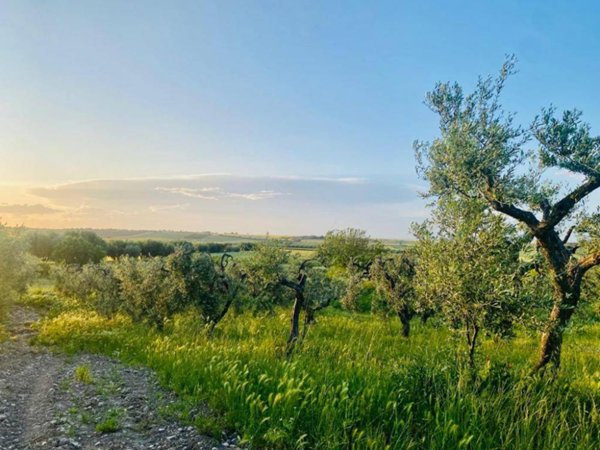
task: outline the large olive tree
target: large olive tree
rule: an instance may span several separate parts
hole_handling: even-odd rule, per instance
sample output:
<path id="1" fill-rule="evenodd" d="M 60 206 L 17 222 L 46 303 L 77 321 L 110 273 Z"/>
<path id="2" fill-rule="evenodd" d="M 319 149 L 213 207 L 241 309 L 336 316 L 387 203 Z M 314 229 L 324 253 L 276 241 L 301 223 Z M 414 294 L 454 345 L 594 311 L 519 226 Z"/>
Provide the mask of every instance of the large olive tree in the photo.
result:
<path id="1" fill-rule="evenodd" d="M 522 224 L 537 242 L 549 268 L 554 291 L 553 306 L 541 338 L 541 347 L 536 369 L 541 369 L 550 364 L 559 367 L 564 330 L 579 305 L 582 281 L 586 273 L 600 262 L 600 246 L 595 229 L 579 236 L 580 241 L 588 238 L 576 253 L 566 244 L 571 232 L 561 236 L 567 226 L 576 221 L 575 212 L 585 199 L 600 186 L 600 138 L 591 136 L 590 126 L 582 122 L 580 111 L 567 111 L 557 118 L 553 108 L 543 110 L 527 129 L 517 125 L 512 114 L 505 113 L 500 104 L 500 96 L 508 76 L 514 73 L 514 59 L 510 58 L 503 66 L 499 76 L 479 79 L 474 91 L 467 95 L 458 84 L 440 83 L 427 95 L 427 104 L 439 117 L 440 136 L 430 142 L 417 142 L 415 146 L 420 173 L 429 183 L 429 195 L 435 198 L 454 196 L 483 200 L 494 210 L 505 215 Z M 548 181 L 560 171 L 573 176 L 564 180 L 583 180 L 576 186 L 562 187 Z M 537 149 L 531 152 L 525 144 L 531 139 L 535 140 Z"/>

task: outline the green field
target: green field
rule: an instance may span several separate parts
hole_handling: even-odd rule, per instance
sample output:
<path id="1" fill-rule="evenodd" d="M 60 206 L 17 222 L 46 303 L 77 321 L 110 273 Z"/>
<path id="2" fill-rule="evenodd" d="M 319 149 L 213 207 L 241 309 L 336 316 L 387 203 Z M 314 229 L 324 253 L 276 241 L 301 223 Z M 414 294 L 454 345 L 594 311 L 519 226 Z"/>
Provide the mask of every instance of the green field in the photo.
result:
<path id="1" fill-rule="evenodd" d="M 72 303 L 67 303 L 39 293 L 29 297 L 38 307 L 50 301 L 51 315 L 40 324 L 38 342 L 70 352 L 88 351 L 111 355 L 129 363 L 147 365 L 158 373 L 162 382 L 182 396 L 181 414 L 205 432 L 218 434 L 223 429 L 236 429 L 253 448 L 370 449 L 451 449 L 460 448 L 489 449 L 596 449 L 600 435 L 600 355 L 597 349 L 600 327 L 597 323 L 570 330 L 566 337 L 563 366 L 558 380 L 529 378 L 528 374 L 537 349 L 537 337 L 521 332 L 512 342 L 485 340 L 477 358 L 477 371 L 467 368 L 464 346 L 451 332 L 433 322 L 424 326 L 416 321 L 411 339 L 400 338 L 399 323 L 372 315 L 349 314 L 335 309 L 324 312 L 291 359 L 283 355 L 288 322 L 288 310 L 278 309 L 273 315 L 233 315 L 220 324 L 212 338 L 206 336 L 198 318 L 192 313 L 177 316 L 161 334 L 122 316 L 107 320 Z M 188 417 L 201 401 L 208 403 L 215 417 Z"/>

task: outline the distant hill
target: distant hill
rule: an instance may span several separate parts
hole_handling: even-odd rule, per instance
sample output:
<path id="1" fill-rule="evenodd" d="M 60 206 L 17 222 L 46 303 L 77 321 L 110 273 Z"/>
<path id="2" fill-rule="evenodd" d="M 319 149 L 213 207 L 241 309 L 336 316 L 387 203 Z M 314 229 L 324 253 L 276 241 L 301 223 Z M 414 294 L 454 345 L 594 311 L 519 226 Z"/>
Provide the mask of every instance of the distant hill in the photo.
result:
<path id="1" fill-rule="evenodd" d="M 225 243 L 260 242 L 270 238 L 274 238 L 283 240 L 287 242 L 289 248 L 304 249 L 308 249 L 315 248 L 323 241 L 324 237 L 315 235 L 308 236 L 255 235 L 232 233 L 216 233 L 207 231 L 199 232 L 164 230 L 137 230 L 115 229 L 100 229 L 86 228 L 85 231 L 91 231 L 97 234 L 105 240 L 121 240 L 140 241 L 147 240 L 170 241 L 188 241 L 196 243 Z M 411 241 L 392 239 L 382 239 L 381 241 L 387 246 L 394 249 L 399 249 L 411 245 Z M 70 229 L 54 229 L 46 231 L 64 232 L 70 231 Z M 46 230 L 44 229 L 30 229 L 33 230 Z"/>

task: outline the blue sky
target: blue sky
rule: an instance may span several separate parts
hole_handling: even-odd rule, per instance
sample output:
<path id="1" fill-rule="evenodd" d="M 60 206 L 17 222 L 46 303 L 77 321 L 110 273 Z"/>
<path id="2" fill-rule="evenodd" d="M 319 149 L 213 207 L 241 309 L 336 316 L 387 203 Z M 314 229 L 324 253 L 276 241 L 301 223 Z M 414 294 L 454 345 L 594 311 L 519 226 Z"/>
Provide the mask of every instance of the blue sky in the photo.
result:
<path id="1" fill-rule="evenodd" d="M 456 80 L 470 87 L 478 75 L 497 71 L 507 52 L 518 56 L 520 73 L 511 80 L 503 100 L 525 124 L 544 106 L 579 107 L 596 131 L 600 122 L 600 90 L 596 87 L 600 66 L 600 3 L 589 1 L 372 1 L 221 1 L 210 2 L 8 1 L 0 2 L 0 207 L 0 214 L 10 222 L 54 226 L 95 226 L 279 233 L 322 233 L 331 227 L 361 226 L 374 235 L 407 237 L 410 222 L 425 216 L 416 192 L 420 182 L 415 176 L 412 141 L 436 137 L 436 119 L 423 104 L 424 95 L 437 81 Z M 218 202 L 197 196 L 218 188 L 221 193 Z M 208 183 L 203 175 L 190 185 L 191 175 L 216 174 Z M 301 204 L 304 216 L 291 212 Z M 336 195 L 313 195 L 323 190 Z"/>

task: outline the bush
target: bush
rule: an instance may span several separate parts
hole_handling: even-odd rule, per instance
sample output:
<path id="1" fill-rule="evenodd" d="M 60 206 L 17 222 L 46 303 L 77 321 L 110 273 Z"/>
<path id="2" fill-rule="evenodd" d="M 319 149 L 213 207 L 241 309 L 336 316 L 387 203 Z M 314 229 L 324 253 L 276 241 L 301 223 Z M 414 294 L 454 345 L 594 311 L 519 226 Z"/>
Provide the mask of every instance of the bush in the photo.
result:
<path id="1" fill-rule="evenodd" d="M 52 278 L 54 279 L 56 289 L 62 294 L 79 300 L 83 306 L 90 307 L 105 316 L 110 317 L 116 313 L 121 307 L 120 280 L 115 276 L 114 271 L 115 266 L 108 263 L 100 264 L 88 264 L 81 267 L 77 266 L 61 264 L 54 267 L 52 271 Z"/>
<path id="2" fill-rule="evenodd" d="M 115 279 L 119 282 L 120 296 L 120 307 L 136 322 L 146 322 L 155 326 L 159 329 L 163 328 L 166 320 L 182 308 L 181 297 L 178 291 L 179 287 L 173 281 L 165 267 L 164 259 L 159 257 L 146 259 L 122 258 L 112 267 Z"/>
<path id="3" fill-rule="evenodd" d="M 36 267 L 36 263 L 34 259 L 26 253 L 27 244 L 19 233 L 19 230 L 10 230 L 0 224 L 0 322 L 4 319 L 7 313 L 9 305 L 21 295 L 24 293 L 28 285 L 35 275 Z"/>

